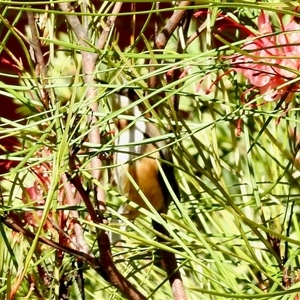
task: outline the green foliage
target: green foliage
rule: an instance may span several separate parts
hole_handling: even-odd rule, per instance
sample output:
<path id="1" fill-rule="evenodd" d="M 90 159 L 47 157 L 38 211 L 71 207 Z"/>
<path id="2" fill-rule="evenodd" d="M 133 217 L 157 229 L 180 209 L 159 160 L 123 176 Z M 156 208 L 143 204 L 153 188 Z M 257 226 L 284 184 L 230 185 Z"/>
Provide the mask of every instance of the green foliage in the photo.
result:
<path id="1" fill-rule="evenodd" d="M 54 1 L 32 2 L 0 1 L 0 58 L 3 65 L 0 70 L 0 94 L 4 112 L 7 103 L 14 103 L 16 112 L 13 117 L 0 113 L 1 163 L 1 191 L 0 216 L 11 214 L 18 217 L 25 228 L 36 234 L 34 239 L 22 233 L 13 232 L 0 222 L 0 299 L 8 299 L 12 290 L 18 286 L 15 299 L 57 299 L 63 281 L 71 299 L 80 299 L 80 286 L 77 281 L 80 267 L 85 278 L 84 289 L 86 299 L 125 299 L 122 295 L 94 270 L 75 258 L 38 241 L 39 236 L 76 248 L 69 239 L 74 237 L 74 224 L 78 221 L 81 225 L 87 245 L 95 256 L 100 255 L 95 241 L 99 228 L 122 234 L 123 244 L 111 248 L 116 268 L 149 299 L 172 299 L 172 292 L 165 272 L 158 258 L 157 249 L 164 249 L 176 254 L 188 299 L 297 299 L 299 291 L 299 260 L 300 232 L 298 215 L 300 188 L 298 179 L 300 168 L 299 155 L 298 94 L 287 110 L 284 103 L 263 103 L 262 96 L 253 92 L 248 95 L 249 86 L 243 77 L 232 70 L 231 55 L 239 52 L 246 39 L 238 28 L 227 29 L 226 18 L 230 18 L 247 27 L 257 31 L 257 18 L 260 9 L 265 9 L 275 19 L 275 11 L 300 18 L 295 2 L 215 1 L 201 1 L 186 9 L 196 11 L 202 10 L 204 14 L 191 20 L 187 36 L 192 36 L 198 28 L 198 35 L 189 45 L 180 25 L 174 32 L 165 49 L 154 49 L 152 36 L 145 32 L 151 25 L 150 17 L 146 19 L 140 31 L 133 33 L 128 26 L 126 34 L 132 38 L 131 43 L 123 47 L 120 27 L 111 27 L 104 47 L 100 50 L 94 45 L 106 27 L 114 2 L 88 3 L 74 2 L 75 12 L 82 24 L 86 24 L 89 34 L 84 45 L 80 44 L 72 28 L 66 23 L 65 16 Z M 141 208 L 143 215 L 132 222 L 117 213 L 118 206 L 127 199 L 117 193 L 110 183 L 114 149 L 113 119 L 122 116 L 125 110 L 111 112 L 110 101 L 115 92 L 125 87 L 134 87 L 140 99 L 132 105 L 144 102 L 153 115 L 150 121 L 158 124 L 164 133 L 156 140 L 167 140 L 174 156 L 174 166 L 181 193 L 180 200 L 174 194 L 168 215 L 161 215 Z M 69 162 L 69 153 L 79 148 L 75 170 L 93 200 L 94 194 L 90 188 L 95 184 L 105 190 L 107 205 L 105 218 L 120 217 L 127 226 L 126 232 L 113 223 L 97 224 L 90 220 L 86 206 L 82 201 L 71 205 L 65 202 L 63 175 L 73 175 Z M 26 17 L 26 11 L 34 12 L 47 70 L 47 77 L 43 79 L 33 58 L 31 36 Z M 95 70 L 91 76 L 108 84 L 84 81 L 82 51 L 97 55 Z M 157 243 L 151 220 L 164 224 L 171 236 L 166 243 Z M 165 24 L 173 11 L 172 6 L 158 10 L 153 3 L 145 14 L 154 15 Z M 91 163 L 92 157 L 102 157 L 101 180 L 93 179 Z M 99 128 L 102 144 L 96 144 L 88 137 L 94 128 Z M 156 75 L 160 83 L 155 89 L 148 89 L 148 80 Z M 180 97 L 179 112 L 175 111 L 171 100 L 174 95 Z M 96 85 L 98 93 L 90 97 L 89 88 Z M 134 13 L 118 13 L 117 20 Z M 274 21 L 275 31 L 280 32 L 280 24 Z M 93 113 L 91 108 L 97 102 L 99 110 Z M 79 213 L 75 223 L 71 212 Z M 97 118 L 96 124 L 90 121 L 91 115 Z M 180 75 L 169 80 L 178 70 Z M 37 196 L 33 197 L 31 187 Z"/>

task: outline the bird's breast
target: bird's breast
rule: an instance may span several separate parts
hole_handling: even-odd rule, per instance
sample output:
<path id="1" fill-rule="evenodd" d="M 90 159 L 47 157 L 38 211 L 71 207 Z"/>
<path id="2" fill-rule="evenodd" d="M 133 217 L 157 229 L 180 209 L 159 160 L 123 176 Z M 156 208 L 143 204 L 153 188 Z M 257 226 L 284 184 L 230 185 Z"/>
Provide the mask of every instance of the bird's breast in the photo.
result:
<path id="1" fill-rule="evenodd" d="M 120 134 L 116 143 L 118 146 L 117 152 L 115 154 L 115 164 L 117 165 L 114 171 L 114 180 L 118 187 L 120 193 L 143 208 L 148 208 L 141 194 L 145 196 L 156 210 L 160 211 L 164 205 L 164 196 L 160 184 L 158 176 L 159 173 L 157 160 L 160 156 L 155 146 L 151 144 L 147 144 L 142 146 L 138 145 L 138 142 L 144 140 L 144 133 L 141 137 L 141 131 L 132 128 Z M 123 208 L 122 214 L 126 215 L 128 218 L 133 219 L 140 213 L 127 204 Z M 137 145 L 133 145 L 129 146 L 128 143 L 135 141 Z"/>

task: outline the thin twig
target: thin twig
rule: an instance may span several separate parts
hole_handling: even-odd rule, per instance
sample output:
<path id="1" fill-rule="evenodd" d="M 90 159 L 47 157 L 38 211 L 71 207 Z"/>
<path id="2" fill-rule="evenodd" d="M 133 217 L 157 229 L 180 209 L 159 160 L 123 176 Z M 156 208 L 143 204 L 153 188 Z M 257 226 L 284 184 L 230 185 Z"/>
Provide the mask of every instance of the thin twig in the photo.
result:
<path id="1" fill-rule="evenodd" d="M 171 287 L 173 295 L 175 300 L 187 300 L 187 298 L 184 287 L 180 272 L 177 265 L 175 254 L 164 250 L 160 250 L 162 262 L 166 271 Z M 170 236 L 168 232 L 164 226 L 154 221 L 152 223 L 154 229 L 160 233 L 166 236 Z M 161 243 L 165 241 L 160 235 L 157 235 L 157 241 Z"/>
<path id="2" fill-rule="evenodd" d="M 88 254 L 73 249 L 65 246 L 41 236 L 38 237 L 39 242 L 47 245 L 55 249 L 60 250 L 73 256 L 88 264 L 103 278 L 119 289 L 120 292 L 129 299 L 136 300 L 146 300 L 146 298 L 138 291 L 135 288 L 123 275 L 118 272 L 115 266 L 112 261 L 112 257 L 110 252 L 110 248 L 106 246 L 109 242 L 104 245 L 99 245 L 100 250 L 102 246 L 104 246 L 106 255 L 102 255 L 102 257 L 99 262 L 99 260 Z M 16 232 L 21 233 L 30 238 L 34 239 L 36 234 L 24 228 L 22 223 L 16 214 L 10 213 L 10 215 L 0 216 L 0 222 L 1 222 Z M 100 240 L 108 239 L 106 234 L 103 239 L 103 236 Z M 101 234 L 105 234 L 103 230 Z M 113 281 L 111 280 L 113 277 Z"/>
<path id="3" fill-rule="evenodd" d="M 88 87 L 86 92 L 86 96 L 87 100 L 95 99 L 90 106 L 91 112 L 98 112 L 98 104 L 96 100 L 97 92 L 97 88 L 93 85 L 96 61 L 98 57 L 96 53 L 92 53 L 85 51 L 81 51 L 82 59 L 82 68 L 84 75 L 84 82 Z M 79 45 L 83 46 L 88 47 L 87 40 L 88 42 L 88 31 L 82 25 L 76 15 L 68 14 L 65 16 L 76 36 L 78 40 Z M 97 145 L 101 144 L 99 127 L 96 126 L 98 119 L 94 114 L 90 114 L 88 122 L 93 127 L 89 134 L 89 141 L 93 144 Z M 94 185 L 95 199 L 96 205 L 101 212 L 105 211 L 105 196 L 104 192 L 98 185 Z M 92 177 L 97 180 L 100 180 L 101 174 L 100 170 L 102 166 L 101 160 L 98 156 L 94 156 L 91 160 Z M 70 3 L 63 2 L 59 4 L 60 9 L 65 12 L 73 12 L 74 10 Z M 96 151 L 96 149 L 89 149 L 92 151 Z"/>
<path id="4" fill-rule="evenodd" d="M 68 180 L 72 183 L 78 192 L 82 199 L 85 205 L 90 216 L 92 221 L 96 224 L 102 223 L 100 218 L 97 214 L 95 210 L 91 200 L 89 196 L 89 194 L 84 188 L 81 181 L 80 177 L 79 177 L 75 162 L 76 160 L 76 151 L 72 151 L 69 156 L 69 163 L 70 171 L 73 174 L 68 176 Z"/>
<path id="5" fill-rule="evenodd" d="M 100 37 L 98 40 L 96 44 L 97 49 L 101 50 L 105 48 L 104 47 L 106 43 L 111 29 L 114 24 L 117 17 L 117 15 L 120 11 L 123 3 L 121 2 L 116 2 L 112 12 L 113 15 L 108 17 L 107 20 L 105 27 L 104 27 Z"/>
<path id="6" fill-rule="evenodd" d="M 73 256 L 89 264 L 99 274 L 106 279 L 105 273 L 103 272 L 101 267 L 97 259 L 96 259 L 90 255 L 63 245 L 41 236 L 38 237 L 39 242 L 47 245 L 55 249 L 60 250 Z M 12 213 L 8 215 L 0 216 L 0 222 L 4 224 L 13 230 L 13 231 L 21 233 L 30 238 L 34 239 L 36 235 L 29 230 L 24 228 L 22 223 L 18 216 Z"/>
<path id="7" fill-rule="evenodd" d="M 190 36 L 188 38 L 186 41 L 186 48 L 195 40 L 196 40 L 207 27 L 207 20 L 205 20 L 194 33 Z"/>
<path id="8" fill-rule="evenodd" d="M 45 62 L 38 35 L 36 27 L 36 24 L 34 15 L 32 11 L 27 11 L 27 15 L 28 23 L 30 29 L 31 35 L 31 39 L 30 43 L 33 49 L 34 54 L 35 58 L 32 58 L 36 60 L 36 69 L 37 73 L 41 76 L 41 81 L 43 88 L 43 93 L 41 96 L 41 100 L 46 110 L 47 109 L 49 108 L 49 102 L 48 93 L 44 86 L 47 84 L 46 78 L 47 76 L 47 71 Z"/>
<path id="9" fill-rule="evenodd" d="M 182 1 L 178 6 L 178 7 L 183 9 L 177 10 L 175 11 L 169 20 L 155 40 L 155 46 L 159 49 L 164 49 L 166 45 L 171 36 L 183 18 L 186 12 L 185 7 L 190 5 L 191 1 Z"/>
<path id="10" fill-rule="evenodd" d="M 78 245 L 80 251 L 84 252 L 85 253 L 90 253 L 89 248 L 84 238 L 84 233 L 81 225 L 78 221 L 79 215 L 77 211 L 73 210 L 72 209 L 69 213 L 72 219 L 71 222 L 73 222 L 75 235 L 76 239 L 76 245 Z M 74 197 L 74 193 L 72 191 L 71 185 L 67 178 L 68 177 L 64 174 L 63 173 L 62 178 L 65 192 L 66 204 L 70 206 L 74 206 L 78 204 L 79 204 L 81 198 L 77 199 L 80 197 Z"/>
<path id="11" fill-rule="evenodd" d="M 27 11 L 28 24 L 30 29 L 31 35 L 31 45 L 32 45 L 39 70 L 40 75 L 42 76 L 42 80 L 46 79 L 47 74 L 46 70 L 46 66 L 41 48 L 39 40 L 37 33 L 35 19 L 34 15 L 32 11 Z"/>
<path id="12" fill-rule="evenodd" d="M 97 240 L 99 249 L 101 249 L 100 264 L 105 271 L 112 284 L 117 287 L 120 292 L 129 299 L 134 300 L 144 300 L 148 299 L 130 283 L 117 269 L 113 261 L 109 245 L 109 240 L 107 235 L 103 230 L 100 232 L 100 236 Z"/>
<path id="13" fill-rule="evenodd" d="M 183 9 L 174 11 L 174 12 L 170 19 L 169 19 L 167 23 L 158 35 L 155 40 L 154 47 L 156 49 L 161 49 L 165 48 L 166 45 L 176 28 L 177 28 L 184 17 L 186 13 L 185 7 L 190 5 L 191 1 L 183 1 L 177 6 Z M 148 82 L 148 86 L 151 90 L 152 89 L 157 87 L 157 76 L 153 76 L 149 78 Z M 149 71 L 151 72 L 155 71 L 155 67 L 151 67 Z M 155 63 L 151 60 L 149 64 L 151 64 Z"/>

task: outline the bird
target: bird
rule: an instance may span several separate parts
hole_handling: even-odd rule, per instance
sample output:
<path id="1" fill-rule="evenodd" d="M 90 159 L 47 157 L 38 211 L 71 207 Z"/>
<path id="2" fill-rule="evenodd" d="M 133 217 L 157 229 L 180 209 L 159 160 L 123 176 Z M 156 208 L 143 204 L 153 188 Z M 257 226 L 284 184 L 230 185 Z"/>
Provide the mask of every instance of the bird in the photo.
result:
<path id="1" fill-rule="evenodd" d="M 117 149 L 114 154 L 114 162 L 115 168 L 113 172 L 113 180 L 118 189 L 121 194 L 142 208 L 148 209 L 147 203 L 143 199 L 141 192 L 156 210 L 159 213 L 167 213 L 172 197 L 160 170 L 161 169 L 168 180 L 169 184 L 177 198 L 180 199 L 180 194 L 178 184 L 175 177 L 172 153 L 168 141 L 156 139 L 153 143 L 153 138 L 159 137 L 161 132 L 157 124 L 145 119 L 150 116 L 146 114 L 144 102 L 138 101 L 139 97 L 133 89 L 124 88 L 119 91 L 112 100 L 112 110 L 115 111 L 122 109 L 122 114 L 132 116 L 132 121 L 128 120 L 130 118 L 116 118 L 114 121 L 116 129 L 116 135 L 115 144 Z M 182 293 L 181 299 L 187 299 L 184 290 L 181 275 L 177 263 L 175 254 L 160 248 L 159 253 L 162 264 L 167 273 L 173 292 L 177 294 L 178 283 L 181 287 Z M 153 229 L 157 232 L 156 236 L 157 242 L 161 244 L 165 242 L 164 236 L 170 237 L 170 233 L 163 224 L 153 219 L 152 222 Z M 129 219 L 133 220 L 140 215 L 139 209 L 132 206 L 126 202 L 119 208 L 118 212 Z M 121 239 L 119 234 L 111 232 L 110 237 L 111 243 L 116 245 Z"/>
<path id="2" fill-rule="evenodd" d="M 141 193 L 145 196 L 158 213 L 167 213 L 172 197 L 159 168 L 159 164 L 169 182 L 170 186 L 177 197 L 180 198 L 179 188 L 175 176 L 171 149 L 168 145 L 168 141 L 164 140 L 153 142 L 153 138 L 158 137 L 162 135 L 161 131 L 157 124 L 144 119 L 150 115 L 145 114 L 145 106 L 143 102 L 135 104 L 139 97 L 134 89 L 130 88 L 123 88 L 113 97 L 111 102 L 113 111 L 124 109 L 121 114 L 134 117 L 135 120 L 130 120 L 118 118 L 114 119 L 116 134 L 114 159 L 113 182 L 117 187 L 119 193 L 142 208 L 149 209 L 143 198 Z M 119 208 L 118 212 L 129 219 L 133 220 L 140 215 L 140 210 L 126 203 Z M 147 143 L 148 138 L 152 140 Z"/>

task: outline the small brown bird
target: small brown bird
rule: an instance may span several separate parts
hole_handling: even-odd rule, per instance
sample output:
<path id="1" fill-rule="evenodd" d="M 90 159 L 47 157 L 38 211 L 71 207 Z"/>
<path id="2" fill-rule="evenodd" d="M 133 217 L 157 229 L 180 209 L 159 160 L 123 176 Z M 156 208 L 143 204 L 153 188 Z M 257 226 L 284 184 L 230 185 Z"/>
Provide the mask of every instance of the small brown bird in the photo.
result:
<path id="1" fill-rule="evenodd" d="M 163 171 L 167 178 L 169 183 L 175 194 L 179 198 L 179 189 L 176 181 L 172 164 L 172 155 L 166 141 L 150 142 L 147 143 L 147 139 L 159 137 L 161 134 L 156 124 L 139 119 L 140 116 L 145 116 L 143 108 L 143 104 L 134 104 L 138 97 L 134 90 L 124 89 L 117 94 L 112 103 L 113 110 L 116 111 L 122 108 L 128 108 L 122 114 L 133 116 L 138 120 L 130 121 L 123 119 L 116 119 L 115 124 L 118 131 L 115 143 L 117 151 L 115 152 L 114 159 L 115 166 L 113 178 L 121 194 L 141 207 L 148 209 L 147 205 L 141 196 L 141 192 L 159 213 L 167 213 L 168 207 L 172 198 L 160 171 L 158 166 L 160 164 Z M 184 289 L 179 269 L 176 260 L 175 254 L 161 249 L 160 253 L 163 264 L 168 276 L 175 297 L 178 297 L 178 286 L 180 289 L 180 299 L 187 299 Z M 123 204 L 119 210 L 122 215 L 126 216 L 130 219 L 134 219 L 139 215 L 139 211 L 128 204 Z M 163 224 L 152 220 L 153 229 L 165 236 L 170 236 L 168 231 Z M 121 240 L 119 234 L 111 234 L 111 241 L 113 244 Z M 165 242 L 164 237 L 158 234 L 156 238 L 159 243 Z M 136 184 L 132 184 L 133 180 Z"/>
<path id="2" fill-rule="evenodd" d="M 132 121 L 121 119 L 116 119 L 115 123 L 117 130 L 117 137 L 115 143 L 117 149 L 114 158 L 115 170 L 114 168 L 113 179 L 118 188 L 119 192 L 124 196 L 135 203 L 139 206 L 147 209 L 147 205 L 140 195 L 138 191 L 129 179 L 128 172 L 140 190 L 159 213 L 167 213 L 168 207 L 172 198 L 157 165 L 160 164 L 175 194 L 179 197 L 179 191 L 172 164 L 172 155 L 166 141 L 151 142 L 147 143 L 147 139 L 160 136 L 161 134 L 156 124 L 142 120 Z M 113 111 L 128 107 L 122 114 L 131 116 L 140 117 L 143 113 L 142 108 L 143 104 L 141 104 L 129 107 L 132 103 L 138 99 L 138 96 L 133 89 L 122 89 L 114 98 L 112 102 L 112 107 Z M 139 215 L 139 211 L 128 204 L 124 204 L 119 210 L 120 213 L 130 219 L 134 219 Z M 129 127 L 124 130 L 127 125 Z M 150 155 L 143 156 L 148 153 Z"/>

